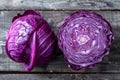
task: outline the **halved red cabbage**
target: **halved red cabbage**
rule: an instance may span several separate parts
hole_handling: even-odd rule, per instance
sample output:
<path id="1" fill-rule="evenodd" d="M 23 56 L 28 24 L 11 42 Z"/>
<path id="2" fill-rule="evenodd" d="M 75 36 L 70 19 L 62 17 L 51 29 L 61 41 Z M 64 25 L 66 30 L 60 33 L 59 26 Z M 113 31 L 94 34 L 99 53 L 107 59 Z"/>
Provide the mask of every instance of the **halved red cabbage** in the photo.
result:
<path id="1" fill-rule="evenodd" d="M 110 25 L 103 17 L 96 13 L 89 11 L 85 10 L 82 10 L 75 12 L 70 15 L 62 22 L 58 32 L 58 42 L 59 48 L 63 51 L 65 59 L 69 67 L 74 70 L 78 70 L 83 69 L 92 68 L 94 64 L 98 63 L 98 62 L 102 61 L 103 57 L 108 54 L 110 49 L 111 43 L 112 43 L 114 38 L 112 30 Z"/>
<path id="2" fill-rule="evenodd" d="M 24 67 L 26 71 L 28 71 L 32 70 L 35 65 L 42 65 L 47 64 L 51 57 L 53 53 L 53 51 L 55 47 L 55 42 L 56 38 L 53 31 L 52 31 L 50 26 L 48 24 L 42 17 L 39 12 L 37 12 L 32 10 L 28 10 L 24 12 L 25 13 L 21 15 L 19 14 L 13 18 L 12 25 L 11 25 L 7 35 L 6 46 L 6 51 L 9 57 L 13 60 L 17 62 L 19 62 L 24 63 Z"/>

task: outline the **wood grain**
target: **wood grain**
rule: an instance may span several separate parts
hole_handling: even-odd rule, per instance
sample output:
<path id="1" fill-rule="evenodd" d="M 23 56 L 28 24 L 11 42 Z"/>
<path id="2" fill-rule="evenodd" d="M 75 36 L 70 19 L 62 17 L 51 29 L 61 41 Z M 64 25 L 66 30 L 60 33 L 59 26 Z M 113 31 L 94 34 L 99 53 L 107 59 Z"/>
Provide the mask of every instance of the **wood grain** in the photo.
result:
<path id="1" fill-rule="evenodd" d="M 119 80 L 120 78 L 120 74 L 76 74 L 78 75 L 74 74 L 1 74 L 0 77 L 1 80 Z"/>
<path id="2" fill-rule="evenodd" d="M 115 40 L 112 47 L 109 55 L 105 57 L 103 61 L 95 66 L 94 68 L 84 71 L 87 72 L 120 72 L 120 52 L 119 48 L 120 40 L 120 32 L 119 34 L 120 28 L 120 12 L 118 11 L 95 11 L 99 14 L 100 14 L 107 19 L 110 23 L 113 29 L 114 34 L 115 36 Z M 12 17 L 16 15 L 18 13 L 24 13 L 21 11 L 0 11 L 0 71 L 24 71 L 22 64 L 16 63 L 9 59 L 6 54 L 4 49 L 5 43 L 5 39 L 7 31 L 11 23 Z M 57 56 L 47 65 L 43 67 L 38 67 L 33 70 L 33 72 L 71 72 L 71 71 L 67 66 L 64 61 L 64 59 L 62 53 L 59 52 L 61 51 L 57 51 Z M 59 27 L 61 21 L 67 16 L 74 11 L 40 11 L 42 16 L 46 19 L 51 26 L 56 34 Z"/>
<path id="3" fill-rule="evenodd" d="M 96 10 L 120 10 L 120 4 L 119 6 L 120 0 L 8 0 L 10 1 L 6 0 L 0 0 L 0 10 L 22 10 L 29 9 L 44 10 L 76 10 L 81 9 Z"/>

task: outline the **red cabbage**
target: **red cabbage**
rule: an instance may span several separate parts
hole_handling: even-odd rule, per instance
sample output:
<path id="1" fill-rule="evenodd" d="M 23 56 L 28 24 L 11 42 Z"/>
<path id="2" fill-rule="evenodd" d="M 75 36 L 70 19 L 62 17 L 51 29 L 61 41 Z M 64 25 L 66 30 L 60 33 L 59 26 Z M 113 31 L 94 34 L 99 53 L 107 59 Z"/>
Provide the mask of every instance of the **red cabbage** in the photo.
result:
<path id="1" fill-rule="evenodd" d="M 13 60 L 17 62 L 23 63 L 24 65 L 25 70 L 28 71 L 32 70 L 35 65 L 43 65 L 47 64 L 51 57 L 52 57 L 53 51 L 55 47 L 55 42 L 56 38 L 54 34 L 54 33 L 51 28 L 48 24 L 42 17 L 39 12 L 37 12 L 32 10 L 28 10 L 23 13 L 25 14 L 19 14 L 13 18 L 12 23 L 10 27 L 7 35 L 6 46 L 6 51 L 9 57 Z"/>
<path id="2" fill-rule="evenodd" d="M 110 25 L 103 17 L 96 13 L 89 11 L 85 10 L 81 10 L 76 12 L 75 12 L 70 15 L 66 18 L 64 20 L 61 24 L 61 25 L 58 32 L 58 42 L 59 48 L 63 51 L 65 59 L 69 67 L 73 70 L 77 70 L 91 68 L 93 67 L 93 65 L 101 61 L 102 61 L 103 57 L 109 53 L 110 47 L 114 39 L 114 38 L 111 26 Z"/>

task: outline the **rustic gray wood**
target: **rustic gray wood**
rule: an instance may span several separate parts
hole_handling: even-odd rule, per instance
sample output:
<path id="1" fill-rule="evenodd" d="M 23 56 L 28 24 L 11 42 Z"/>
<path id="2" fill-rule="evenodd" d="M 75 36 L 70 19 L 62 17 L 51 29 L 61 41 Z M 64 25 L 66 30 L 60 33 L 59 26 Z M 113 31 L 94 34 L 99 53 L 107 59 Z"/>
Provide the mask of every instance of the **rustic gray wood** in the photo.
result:
<path id="1" fill-rule="evenodd" d="M 120 10 L 120 4 L 119 6 L 120 0 L 0 0 L 0 10 L 21 10 L 30 9 L 45 10 L 72 10 L 81 9 L 96 10 L 116 10 L 116 9 Z"/>
<path id="2" fill-rule="evenodd" d="M 120 74 L 1 74 L 0 76 L 0 80 L 120 80 Z"/>
<path id="3" fill-rule="evenodd" d="M 115 40 L 112 47 L 109 55 L 105 57 L 103 61 L 95 66 L 94 68 L 84 71 L 87 72 L 116 72 L 120 72 L 120 52 L 119 48 L 120 40 L 120 32 L 119 34 L 120 28 L 120 12 L 118 11 L 95 11 L 100 14 L 107 19 L 110 23 L 113 29 L 114 34 L 115 36 Z M 5 53 L 4 47 L 5 45 L 5 39 L 7 31 L 11 23 L 12 17 L 16 15 L 18 13 L 24 13 L 21 11 L 0 11 L 0 71 L 24 71 L 22 64 L 16 63 L 8 58 L 6 54 Z M 71 71 L 67 66 L 64 61 L 63 54 L 58 51 L 56 52 L 62 55 L 57 55 L 48 65 L 41 68 L 38 67 L 33 70 L 33 72 L 71 72 Z M 42 16 L 46 19 L 51 26 L 56 34 L 59 27 L 61 21 L 67 16 L 74 11 L 40 11 Z M 82 72 L 85 70 L 82 70 L 78 72 Z"/>

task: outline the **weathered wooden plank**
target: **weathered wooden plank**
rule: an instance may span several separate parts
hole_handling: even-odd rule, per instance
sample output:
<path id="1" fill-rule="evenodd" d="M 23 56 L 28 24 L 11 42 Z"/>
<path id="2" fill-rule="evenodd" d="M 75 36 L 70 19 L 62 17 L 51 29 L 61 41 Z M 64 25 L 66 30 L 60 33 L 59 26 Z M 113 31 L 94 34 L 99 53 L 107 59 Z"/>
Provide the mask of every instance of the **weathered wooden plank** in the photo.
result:
<path id="1" fill-rule="evenodd" d="M 120 52 L 119 48 L 120 40 L 120 32 L 119 34 L 120 28 L 120 12 L 118 11 L 95 11 L 100 14 L 104 17 L 110 22 L 113 29 L 113 31 L 115 35 L 115 39 L 114 43 L 112 47 L 109 55 L 105 57 L 103 61 L 95 66 L 93 69 L 86 70 L 86 72 L 120 72 L 120 56 L 119 52 Z M 18 12 L 22 13 L 22 11 L 1 11 L 0 14 L 0 45 L 0 71 L 24 71 L 22 64 L 20 64 L 16 63 L 9 59 L 5 53 L 4 48 L 5 42 L 5 38 L 7 31 L 7 30 L 9 27 L 10 26 L 12 17 L 18 13 Z M 33 70 L 34 73 L 34 71 L 37 72 L 71 72 L 71 71 L 67 66 L 65 63 L 62 55 L 58 55 L 60 54 L 63 54 L 58 51 L 57 52 L 58 54 L 47 66 L 42 68 L 38 68 L 38 67 Z M 45 18 L 52 27 L 56 34 L 59 27 L 60 22 L 68 15 L 73 12 L 71 11 L 40 11 L 42 16 Z"/>
<path id="2" fill-rule="evenodd" d="M 105 9 L 110 10 L 119 9 L 120 11 L 120 4 L 119 6 L 120 0 L 9 0 L 11 1 L 5 0 L 1 0 L 0 5 L 0 10 L 19 10 L 30 9 L 45 10 L 69 10 L 82 9 L 97 10 L 107 10 Z"/>
<path id="3" fill-rule="evenodd" d="M 1 74 L 0 77 L 1 80 L 120 80 L 120 74 Z"/>

